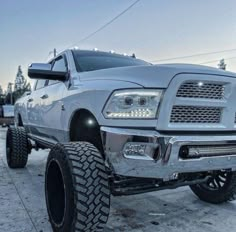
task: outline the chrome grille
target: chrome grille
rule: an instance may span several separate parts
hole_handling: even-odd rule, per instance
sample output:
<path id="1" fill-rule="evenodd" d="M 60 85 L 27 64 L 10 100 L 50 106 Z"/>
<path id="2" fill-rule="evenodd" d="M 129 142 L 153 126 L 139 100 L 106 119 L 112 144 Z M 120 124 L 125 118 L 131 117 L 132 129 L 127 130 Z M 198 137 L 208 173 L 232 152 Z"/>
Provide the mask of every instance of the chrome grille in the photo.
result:
<path id="1" fill-rule="evenodd" d="M 177 97 L 192 98 L 198 98 L 215 99 L 220 100 L 218 99 L 223 99 L 225 90 L 225 88 L 224 84 L 214 83 L 206 83 L 199 81 L 188 81 L 190 82 L 186 82 L 181 85 L 176 95 Z"/>
<path id="2" fill-rule="evenodd" d="M 220 123 L 221 119 L 221 113 L 222 109 L 219 107 L 214 107 L 186 106 L 173 106 L 171 114 L 170 121 L 172 123 Z"/>

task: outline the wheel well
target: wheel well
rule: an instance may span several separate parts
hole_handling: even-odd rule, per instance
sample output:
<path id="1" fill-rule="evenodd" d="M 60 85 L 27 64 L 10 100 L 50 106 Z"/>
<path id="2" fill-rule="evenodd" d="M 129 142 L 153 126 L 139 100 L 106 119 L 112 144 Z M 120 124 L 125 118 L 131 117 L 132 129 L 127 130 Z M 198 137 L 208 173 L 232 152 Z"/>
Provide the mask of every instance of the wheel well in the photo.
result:
<path id="1" fill-rule="evenodd" d="M 92 143 L 101 153 L 103 156 L 103 149 L 101 135 L 100 131 L 100 127 L 94 115 L 89 111 L 84 109 L 80 109 L 74 113 L 73 117 L 70 124 L 70 141 L 84 141 Z"/>
<path id="2" fill-rule="evenodd" d="M 18 126 L 23 127 L 24 126 L 23 123 L 22 118 L 20 114 L 18 114 L 17 118 L 18 116 Z"/>

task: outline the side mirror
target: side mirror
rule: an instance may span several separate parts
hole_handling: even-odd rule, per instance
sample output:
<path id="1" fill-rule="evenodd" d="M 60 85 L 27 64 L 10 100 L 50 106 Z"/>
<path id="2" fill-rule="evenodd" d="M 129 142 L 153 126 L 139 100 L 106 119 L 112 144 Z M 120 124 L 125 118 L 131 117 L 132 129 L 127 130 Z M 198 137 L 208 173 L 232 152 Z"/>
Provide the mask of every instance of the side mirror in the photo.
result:
<path id="1" fill-rule="evenodd" d="M 43 63 L 33 63 L 29 66 L 28 71 L 28 76 L 32 79 L 41 79 L 52 80 L 65 81 L 67 78 L 67 72 L 56 71 L 52 71 L 52 66 L 51 64 Z"/>

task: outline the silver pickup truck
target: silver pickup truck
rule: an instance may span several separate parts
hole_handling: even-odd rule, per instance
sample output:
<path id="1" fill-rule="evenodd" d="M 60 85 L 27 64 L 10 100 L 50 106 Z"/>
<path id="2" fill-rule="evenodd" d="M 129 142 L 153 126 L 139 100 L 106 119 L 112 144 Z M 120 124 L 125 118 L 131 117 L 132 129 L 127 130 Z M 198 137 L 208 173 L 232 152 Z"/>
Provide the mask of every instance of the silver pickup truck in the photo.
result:
<path id="1" fill-rule="evenodd" d="M 45 175 L 45 188 L 47 207 L 50 221 L 54 231 L 102 231 L 108 219 L 110 204 L 110 195 L 129 195 L 189 185 L 193 192 L 202 200 L 212 203 L 221 203 L 233 199 L 236 191 L 236 74 L 203 66 L 179 64 L 153 65 L 133 57 L 104 52 L 71 49 L 63 52 L 48 63 L 30 65 L 28 72 L 29 77 L 37 80 L 31 93 L 17 101 L 15 108 L 15 126 L 8 129 L 7 136 L 7 160 L 10 168 L 23 168 L 27 163 L 28 156 L 33 148 L 50 148 Z"/>

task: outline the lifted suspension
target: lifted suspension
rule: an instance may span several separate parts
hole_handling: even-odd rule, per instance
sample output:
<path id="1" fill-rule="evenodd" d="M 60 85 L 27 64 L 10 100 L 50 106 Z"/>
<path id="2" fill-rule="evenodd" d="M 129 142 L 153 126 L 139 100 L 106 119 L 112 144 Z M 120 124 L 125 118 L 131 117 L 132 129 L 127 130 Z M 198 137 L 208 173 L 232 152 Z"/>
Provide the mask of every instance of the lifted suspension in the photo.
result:
<path id="1" fill-rule="evenodd" d="M 181 174 L 177 180 L 166 181 L 166 182 L 161 179 L 138 178 L 129 177 L 117 176 L 110 177 L 110 181 L 111 191 L 114 196 L 131 195 L 140 194 L 148 192 L 163 190 L 168 189 L 173 189 L 184 186 L 191 185 L 199 184 L 207 182 L 210 177 L 211 179 L 211 175 L 201 174 L 196 175 L 188 174 Z"/>

